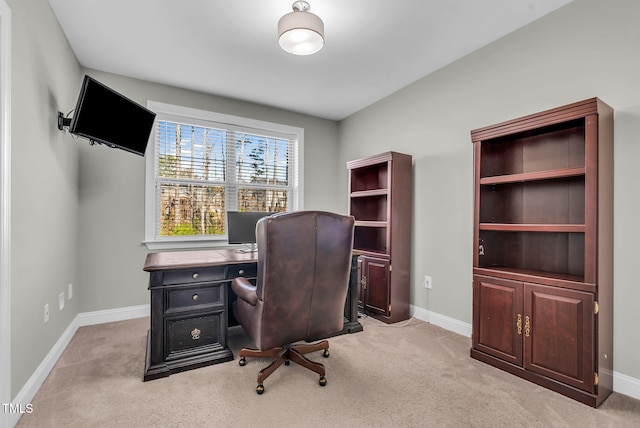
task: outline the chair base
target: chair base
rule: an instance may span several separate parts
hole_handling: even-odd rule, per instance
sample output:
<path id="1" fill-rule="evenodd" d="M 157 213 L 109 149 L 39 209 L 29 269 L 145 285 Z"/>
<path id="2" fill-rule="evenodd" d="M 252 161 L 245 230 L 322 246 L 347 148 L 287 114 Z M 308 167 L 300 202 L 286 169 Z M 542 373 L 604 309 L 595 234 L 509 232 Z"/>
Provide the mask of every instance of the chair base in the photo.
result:
<path id="1" fill-rule="evenodd" d="M 321 350 L 324 350 L 323 355 L 325 358 L 329 358 L 329 343 L 325 339 L 319 342 L 310 344 L 297 344 L 284 347 L 278 347 L 265 350 L 258 350 L 246 348 L 241 349 L 239 355 L 240 356 L 239 365 L 242 366 L 246 365 L 246 357 L 265 358 L 275 358 L 270 365 L 261 370 L 258 375 L 256 392 L 261 395 L 264 391 L 263 381 L 267 378 L 279 367 L 283 364 L 288 365 L 292 361 L 320 375 L 319 384 L 324 387 L 327 382 L 325 376 L 325 369 L 323 364 L 312 361 L 303 355 Z"/>

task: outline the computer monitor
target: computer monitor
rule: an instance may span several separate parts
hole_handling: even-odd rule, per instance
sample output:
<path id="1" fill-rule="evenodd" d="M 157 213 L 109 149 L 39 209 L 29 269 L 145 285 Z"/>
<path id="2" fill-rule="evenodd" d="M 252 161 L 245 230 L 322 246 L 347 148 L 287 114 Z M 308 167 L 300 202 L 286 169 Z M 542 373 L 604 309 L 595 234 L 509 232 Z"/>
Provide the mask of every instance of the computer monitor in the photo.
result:
<path id="1" fill-rule="evenodd" d="M 256 224 L 261 218 L 275 214 L 274 212 L 236 211 L 227 211 L 227 231 L 229 244 L 248 244 L 251 248 L 248 250 L 238 250 L 241 251 L 256 251 Z"/>

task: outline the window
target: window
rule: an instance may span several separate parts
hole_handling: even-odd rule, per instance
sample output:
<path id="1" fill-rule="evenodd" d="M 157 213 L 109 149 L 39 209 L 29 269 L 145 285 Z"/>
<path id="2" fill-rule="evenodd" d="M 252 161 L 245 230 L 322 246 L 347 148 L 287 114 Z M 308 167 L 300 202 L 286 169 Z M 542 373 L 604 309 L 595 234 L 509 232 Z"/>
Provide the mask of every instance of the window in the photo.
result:
<path id="1" fill-rule="evenodd" d="M 157 113 L 156 119 L 147 152 L 146 205 L 146 244 L 150 249 L 200 246 L 227 245 L 226 222 L 226 211 L 273 211 L 282 212 L 302 209 L 302 195 L 300 181 L 302 174 L 302 149 L 303 129 L 154 102 L 148 102 L 148 107 Z"/>

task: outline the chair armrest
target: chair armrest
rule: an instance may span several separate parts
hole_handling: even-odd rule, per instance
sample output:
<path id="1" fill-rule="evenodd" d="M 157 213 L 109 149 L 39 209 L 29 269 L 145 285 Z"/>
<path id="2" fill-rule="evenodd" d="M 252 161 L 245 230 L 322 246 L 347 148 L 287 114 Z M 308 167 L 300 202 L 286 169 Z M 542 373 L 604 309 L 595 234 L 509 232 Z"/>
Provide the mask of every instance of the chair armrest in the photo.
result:
<path id="1" fill-rule="evenodd" d="M 242 277 L 238 277 L 233 280 L 231 285 L 232 289 L 236 294 L 239 298 L 254 306 L 258 303 L 258 297 L 256 293 L 256 286 L 252 285 L 246 278 Z"/>

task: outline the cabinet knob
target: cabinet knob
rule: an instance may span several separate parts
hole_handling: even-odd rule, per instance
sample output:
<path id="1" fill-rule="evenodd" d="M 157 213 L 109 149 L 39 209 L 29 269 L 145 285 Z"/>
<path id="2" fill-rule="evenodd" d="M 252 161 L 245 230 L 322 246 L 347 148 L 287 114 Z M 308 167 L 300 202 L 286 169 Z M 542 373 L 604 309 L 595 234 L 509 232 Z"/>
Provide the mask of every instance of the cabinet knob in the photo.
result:
<path id="1" fill-rule="evenodd" d="M 242 269 L 240 270 L 239 270 L 238 274 L 240 275 L 244 275 L 245 271 Z"/>
<path id="2" fill-rule="evenodd" d="M 199 278 L 199 274 L 196 272 L 195 271 L 192 275 L 193 280 L 194 279 L 198 279 Z"/>
<path id="3" fill-rule="evenodd" d="M 198 294 L 194 294 L 192 297 L 192 300 L 197 301 L 199 299 L 199 295 Z"/>

